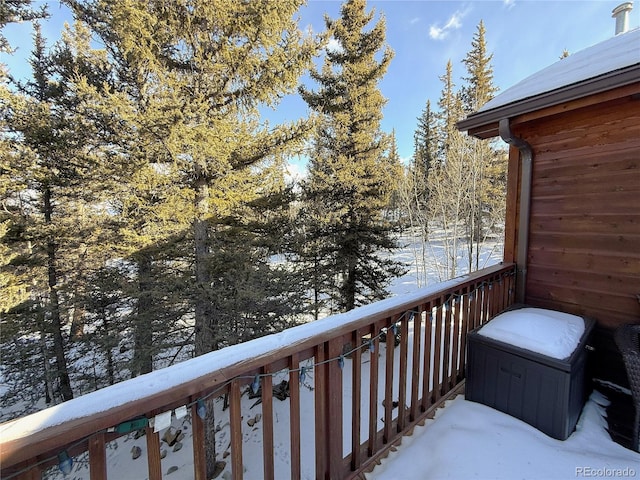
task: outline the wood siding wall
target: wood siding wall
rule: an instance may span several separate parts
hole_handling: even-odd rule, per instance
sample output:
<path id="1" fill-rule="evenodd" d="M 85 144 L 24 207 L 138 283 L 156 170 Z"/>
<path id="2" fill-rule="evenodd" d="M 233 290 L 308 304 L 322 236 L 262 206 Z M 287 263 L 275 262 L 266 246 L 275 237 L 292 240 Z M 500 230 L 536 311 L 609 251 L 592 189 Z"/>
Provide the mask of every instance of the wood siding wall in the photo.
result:
<path id="1" fill-rule="evenodd" d="M 611 329 L 623 323 L 640 323 L 640 151 L 640 102 L 636 95 L 523 123 L 514 122 L 513 132 L 531 145 L 534 151 L 526 300 L 529 304 L 594 317 L 602 326 Z M 510 177 L 509 203 L 517 205 L 518 178 Z M 508 240 L 505 246 L 505 260 L 513 260 L 518 235 Z M 516 232 L 517 212 L 513 208 L 508 211 L 507 229 Z M 519 171 L 511 150 L 510 175 Z"/>

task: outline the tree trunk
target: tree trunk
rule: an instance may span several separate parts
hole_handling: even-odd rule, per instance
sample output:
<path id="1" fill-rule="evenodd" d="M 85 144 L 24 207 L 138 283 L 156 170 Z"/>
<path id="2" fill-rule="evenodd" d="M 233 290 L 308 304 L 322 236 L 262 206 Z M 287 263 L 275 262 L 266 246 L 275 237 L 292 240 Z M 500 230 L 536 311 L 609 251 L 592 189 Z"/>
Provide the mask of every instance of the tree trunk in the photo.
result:
<path id="1" fill-rule="evenodd" d="M 51 377 L 49 360 L 47 351 L 45 333 L 41 331 L 40 341 L 41 343 L 40 347 L 43 361 L 44 380 L 45 398 L 45 402 L 48 406 L 53 401 L 54 395 L 50 380 Z"/>
<path id="2" fill-rule="evenodd" d="M 209 189 L 205 179 L 198 179 L 196 183 L 196 217 L 193 225 L 194 233 L 196 293 L 194 297 L 194 310 L 196 331 L 195 342 L 195 355 L 198 356 L 218 349 L 215 330 L 214 320 L 211 315 L 211 306 L 207 296 L 211 282 L 208 264 L 210 253 L 208 215 Z"/>
<path id="3" fill-rule="evenodd" d="M 106 309 L 102 308 L 100 312 L 102 319 L 106 341 L 105 348 L 105 354 L 107 362 L 107 376 L 109 385 L 115 385 L 115 366 L 112 353 L 112 349 L 110 339 L 111 331 L 109 319 Z"/>
<path id="4" fill-rule="evenodd" d="M 153 330 L 153 324 L 150 312 L 153 305 L 153 299 L 151 298 L 152 266 L 152 260 L 148 255 L 143 255 L 137 259 L 138 273 L 138 292 L 137 311 L 134 326 L 134 355 L 132 369 L 132 376 L 148 373 L 153 370 L 153 357 L 152 352 Z"/>
<path id="5" fill-rule="evenodd" d="M 211 312 L 211 306 L 207 296 L 211 281 L 208 265 L 210 251 L 208 218 L 209 212 L 209 189 L 205 178 L 201 177 L 196 181 L 196 195 L 195 199 L 196 215 L 193 225 L 195 256 L 195 272 L 196 292 L 194 296 L 195 334 L 195 355 L 199 356 L 218 349 L 215 328 L 215 320 Z M 206 469 L 207 478 L 212 478 L 215 470 L 216 458 L 214 399 L 210 399 L 207 403 L 207 415 L 204 420 Z"/>
<path id="6" fill-rule="evenodd" d="M 342 290 L 342 295 L 343 311 L 349 311 L 355 308 L 355 302 L 357 277 L 356 268 L 358 260 L 357 256 L 358 248 L 357 241 L 353 240 L 354 241 L 349 241 L 346 247 L 347 255 L 347 269 Z"/>
<path id="7" fill-rule="evenodd" d="M 62 333 L 62 324 L 60 314 L 60 307 L 57 286 L 57 281 L 58 275 L 56 261 L 56 246 L 53 238 L 50 235 L 47 242 L 47 256 L 49 301 L 51 328 L 54 344 L 54 352 L 56 363 L 56 373 L 60 387 L 60 392 L 64 401 L 69 400 L 73 398 L 73 394 L 70 381 L 64 347 L 64 341 Z M 50 225 L 52 220 L 51 190 L 47 187 L 44 192 L 44 214 L 46 224 Z"/>

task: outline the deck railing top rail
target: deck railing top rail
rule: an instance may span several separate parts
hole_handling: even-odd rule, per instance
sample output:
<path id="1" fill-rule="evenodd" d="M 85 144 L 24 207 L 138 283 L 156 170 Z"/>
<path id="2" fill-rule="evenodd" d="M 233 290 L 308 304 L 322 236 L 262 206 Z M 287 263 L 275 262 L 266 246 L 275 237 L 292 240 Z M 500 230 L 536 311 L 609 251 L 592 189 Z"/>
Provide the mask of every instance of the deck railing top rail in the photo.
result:
<path id="1" fill-rule="evenodd" d="M 344 349 L 336 347 L 329 348 L 330 342 L 339 342 L 341 347 L 352 338 L 356 339 L 365 334 L 373 335 L 379 327 L 389 327 L 388 322 L 409 323 L 409 312 L 422 314 L 482 287 L 512 276 L 515 267 L 511 264 L 500 264 L 462 277 L 358 308 L 349 312 L 329 317 L 195 358 L 176 365 L 128 380 L 19 419 L 0 424 L 0 466 L 4 478 L 5 472 L 16 471 L 12 467 L 44 463 L 42 459 L 53 452 L 85 442 L 81 450 L 88 446 L 87 439 L 99 431 L 112 431 L 113 427 L 136 418 L 151 418 L 165 411 L 185 405 L 194 406 L 198 399 L 223 390 L 228 394 L 230 383 L 251 384 L 253 378 L 281 369 L 300 370 L 290 359 L 295 358 L 295 363 L 314 356 L 316 362 L 330 359 L 329 353 L 341 355 Z M 509 279 L 509 292 L 504 288 L 494 302 L 495 313 L 509 304 L 513 286 Z M 467 298 L 464 309 L 469 312 L 475 301 Z M 324 355 L 317 348 L 324 344 L 328 345 Z"/>

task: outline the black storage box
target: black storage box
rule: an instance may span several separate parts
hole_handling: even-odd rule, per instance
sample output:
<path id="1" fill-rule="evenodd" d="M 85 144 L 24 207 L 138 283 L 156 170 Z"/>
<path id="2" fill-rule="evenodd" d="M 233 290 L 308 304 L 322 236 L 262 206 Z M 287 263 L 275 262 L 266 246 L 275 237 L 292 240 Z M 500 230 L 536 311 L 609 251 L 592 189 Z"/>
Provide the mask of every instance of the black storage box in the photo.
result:
<path id="1" fill-rule="evenodd" d="M 585 329 L 576 348 L 568 358 L 561 360 L 505 343 L 479 334 L 477 329 L 469 333 L 467 339 L 468 356 L 466 377 L 465 394 L 466 399 L 487 405 L 524 421 L 550 436 L 564 441 L 573 431 L 589 393 L 586 374 L 587 352 L 587 340 L 595 324 L 594 319 L 584 318 Z"/>

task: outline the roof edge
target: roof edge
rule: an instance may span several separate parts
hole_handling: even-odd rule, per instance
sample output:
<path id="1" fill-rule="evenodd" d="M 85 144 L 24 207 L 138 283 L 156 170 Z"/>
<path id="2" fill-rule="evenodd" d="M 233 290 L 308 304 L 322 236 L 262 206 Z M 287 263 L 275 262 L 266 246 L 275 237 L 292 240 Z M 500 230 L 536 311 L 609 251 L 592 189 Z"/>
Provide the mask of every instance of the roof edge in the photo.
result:
<path id="1" fill-rule="evenodd" d="M 640 77 L 640 62 L 636 64 L 573 84 L 520 100 L 486 111 L 470 114 L 467 118 L 456 123 L 456 127 L 461 131 L 469 131 L 473 135 L 482 138 L 488 138 L 496 135 L 487 135 L 487 132 L 496 132 L 495 125 L 500 119 L 509 118 L 585 97 L 631 84 L 637 82 Z"/>

